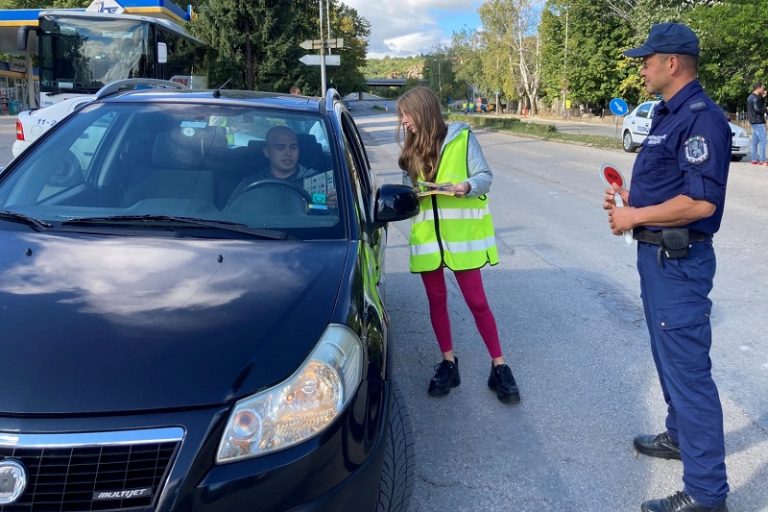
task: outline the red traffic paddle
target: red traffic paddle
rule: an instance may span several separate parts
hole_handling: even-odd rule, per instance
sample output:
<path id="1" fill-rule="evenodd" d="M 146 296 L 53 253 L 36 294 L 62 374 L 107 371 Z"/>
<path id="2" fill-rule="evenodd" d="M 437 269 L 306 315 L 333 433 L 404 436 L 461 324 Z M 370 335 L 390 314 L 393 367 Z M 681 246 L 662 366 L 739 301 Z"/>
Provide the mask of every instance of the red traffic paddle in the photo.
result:
<path id="1" fill-rule="evenodd" d="M 606 186 L 610 187 L 615 184 L 622 188 L 625 188 L 624 183 L 624 178 L 618 169 L 612 164 L 601 164 L 599 174 L 601 179 Z M 614 193 L 615 203 L 617 207 L 623 207 L 624 205 L 620 193 Z M 625 243 L 630 244 L 633 242 L 632 232 L 628 230 L 624 232 L 624 237 Z"/>

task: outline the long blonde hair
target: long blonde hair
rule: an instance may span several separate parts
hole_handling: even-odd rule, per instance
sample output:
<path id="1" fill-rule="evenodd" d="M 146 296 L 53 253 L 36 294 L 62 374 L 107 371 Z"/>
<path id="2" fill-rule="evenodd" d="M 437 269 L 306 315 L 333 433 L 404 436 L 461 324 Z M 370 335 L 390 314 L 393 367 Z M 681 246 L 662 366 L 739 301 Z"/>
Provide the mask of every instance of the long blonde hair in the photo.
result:
<path id="1" fill-rule="evenodd" d="M 402 150 L 398 160 L 399 167 L 408 173 L 413 183 L 419 180 L 431 181 L 435 178 L 439 162 L 440 150 L 447 133 L 447 126 L 442 117 L 440 103 L 434 92 L 422 85 L 411 89 L 401 96 L 397 101 L 398 123 L 396 134 L 396 139 Z M 402 119 L 404 114 L 410 115 L 417 129 L 415 134 L 403 128 Z"/>

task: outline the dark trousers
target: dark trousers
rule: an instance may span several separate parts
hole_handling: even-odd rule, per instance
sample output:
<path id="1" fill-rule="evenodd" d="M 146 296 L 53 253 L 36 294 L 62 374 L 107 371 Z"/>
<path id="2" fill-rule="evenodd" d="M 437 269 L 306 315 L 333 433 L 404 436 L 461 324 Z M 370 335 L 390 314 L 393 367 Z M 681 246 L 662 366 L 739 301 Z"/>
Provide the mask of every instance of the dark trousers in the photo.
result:
<path id="1" fill-rule="evenodd" d="M 658 246 L 645 243 L 638 243 L 638 266 L 644 310 L 650 337 L 652 352 L 667 407 L 666 427 L 671 439 L 679 443 L 684 467 L 683 478 L 686 492 L 704 506 L 716 506 L 724 500 L 729 490 L 726 475 L 722 408 L 716 386 L 711 375 L 711 361 L 709 355 L 711 345 L 710 302 L 708 295 L 711 289 L 716 266 L 715 256 L 711 241 L 693 242 L 687 257 L 674 260 L 663 259 L 660 266 L 657 256 Z"/>

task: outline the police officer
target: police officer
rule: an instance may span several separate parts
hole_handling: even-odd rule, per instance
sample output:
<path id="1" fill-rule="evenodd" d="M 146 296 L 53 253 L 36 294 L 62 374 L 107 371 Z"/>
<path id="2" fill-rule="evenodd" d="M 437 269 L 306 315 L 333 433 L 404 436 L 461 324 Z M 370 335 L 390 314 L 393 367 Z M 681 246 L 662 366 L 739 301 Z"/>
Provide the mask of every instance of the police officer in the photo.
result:
<path id="1" fill-rule="evenodd" d="M 727 512 L 726 499 L 728 488 L 726 473 L 722 410 L 716 386 L 712 378 L 710 356 L 711 336 L 709 295 L 716 267 L 711 237 L 720 228 L 730 159 L 730 129 L 719 107 L 705 95 L 697 78 L 699 41 L 689 26 L 676 23 L 661 23 L 653 26 L 643 46 L 623 52 L 625 56 L 644 59 L 641 72 L 647 92 L 661 95 L 663 100 L 656 106 L 650 131 L 635 162 L 629 192 L 615 185 L 606 191 L 604 202 L 613 234 L 620 235 L 625 230 L 632 230 L 638 243 L 637 260 L 643 303 L 653 355 L 667 408 L 666 430 L 658 435 L 641 435 L 634 439 L 635 449 L 648 456 L 682 460 L 684 490 L 666 498 L 645 501 L 640 508 L 644 512 Z M 614 192 L 620 193 L 627 207 L 616 208 Z"/>

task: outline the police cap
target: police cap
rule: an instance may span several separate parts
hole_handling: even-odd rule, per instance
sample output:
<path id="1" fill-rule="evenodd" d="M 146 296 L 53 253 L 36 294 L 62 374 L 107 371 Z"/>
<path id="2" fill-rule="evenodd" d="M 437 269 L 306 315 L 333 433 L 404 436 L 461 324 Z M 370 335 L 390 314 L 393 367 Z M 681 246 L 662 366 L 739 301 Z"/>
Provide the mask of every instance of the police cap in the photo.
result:
<path id="1" fill-rule="evenodd" d="M 698 56 L 699 52 L 699 42 L 697 36 L 686 24 L 666 22 L 653 25 L 646 41 L 639 47 L 627 50 L 622 54 L 628 57 L 635 58 L 645 57 L 656 53 L 669 54 L 684 54 Z"/>

